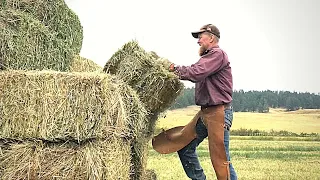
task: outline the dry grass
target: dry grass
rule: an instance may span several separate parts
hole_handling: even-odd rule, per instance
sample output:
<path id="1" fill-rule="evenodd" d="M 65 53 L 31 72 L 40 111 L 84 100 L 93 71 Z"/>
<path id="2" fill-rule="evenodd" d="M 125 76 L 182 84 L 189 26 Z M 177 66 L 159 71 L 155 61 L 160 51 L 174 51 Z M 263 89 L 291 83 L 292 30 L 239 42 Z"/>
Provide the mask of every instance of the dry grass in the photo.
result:
<path id="1" fill-rule="evenodd" d="M 283 130 L 296 133 L 320 133 L 320 129 L 319 118 L 320 114 L 301 113 L 287 112 L 282 112 L 260 113 L 252 113 L 238 112 L 234 114 L 234 118 L 233 129 L 238 129 L 242 128 L 249 129 L 255 129 L 267 131 L 273 130 L 278 131 Z"/>
<path id="2" fill-rule="evenodd" d="M 15 138 L 19 139 L 30 138 L 37 138 L 49 140 L 65 140 L 74 139 L 80 141 L 90 138 L 102 138 L 110 134 L 118 134 L 119 136 L 136 137 L 142 137 L 147 123 L 146 116 L 146 111 L 135 92 L 130 87 L 113 76 L 102 73 L 67 73 L 51 71 L 2 71 L 0 75 L 0 137 L 5 138 Z"/>
<path id="3" fill-rule="evenodd" d="M 31 179 L 29 180 L 40 179 L 46 180 L 53 179 L 85 179 L 92 180 L 101 179 L 112 180 L 117 179 L 130 180 L 130 144 L 118 138 L 110 137 L 109 139 L 97 141 L 88 141 L 82 144 L 77 144 L 68 142 L 59 144 L 55 143 L 45 143 L 41 141 L 27 141 L 19 143 L 13 143 L 7 146 L 0 156 L 0 166 L 3 171 L 1 175 L 1 179 L 14 180 Z"/>
<path id="4" fill-rule="evenodd" d="M 0 10 L 0 26 L 1 24 L 0 33 L 0 69 L 12 69 L 35 70 L 49 69 L 63 71 L 68 70 L 73 57 L 73 52 L 71 48 L 65 44 L 64 40 L 56 38 L 56 34 L 52 32 L 43 24 L 39 20 L 35 19 L 29 14 L 19 11 L 9 9 L 9 10 Z"/>
<path id="5" fill-rule="evenodd" d="M 148 152 L 148 139 L 141 139 L 137 141 L 133 141 L 131 145 L 131 156 L 132 162 L 131 160 L 132 166 L 132 167 L 131 171 L 133 172 L 131 175 L 131 179 L 136 180 L 140 180 L 138 179 L 145 180 L 149 180 L 150 175 L 146 172 L 147 168 Z"/>
<path id="6" fill-rule="evenodd" d="M 285 113 L 289 114 L 309 114 L 320 115 L 320 109 L 301 109 L 294 111 L 289 111 Z"/>
<path id="7" fill-rule="evenodd" d="M 83 36 L 83 30 L 79 19 L 77 15 L 65 4 L 64 0 L 5 0 L 0 6 L 0 7 L 6 9 L 14 9 L 25 12 L 31 15 L 45 25 L 49 29 L 51 33 L 54 33 L 56 38 L 61 40 L 64 44 L 64 46 L 72 49 L 73 54 L 79 54 L 81 49 Z"/>
<path id="8" fill-rule="evenodd" d="M 148 122 L 146 123 L 147 129 L 145 137 L 150 139 L 154 132 L 156 122 L 158 119 L 159 114 L 169 108 L 174 102 L 183 89 L 183 84 L 179 81 L 178 77 L 164 68 L 162 64 L 163 60 L 153 53 L 146 52 L 143 48 L 139 46 L 137 41 L 130 41 L 122 46 L 118 51 L 113 54 L 104 67 L 103 71 L 115 75 L 128 84 L 135 90 L 144 106 L 149 113 L 147 118 Z"/>
<path id="9" fill-rule="evenodd" d="M 320 133 L 320 126 L 319 119 L 320 115 L 319 110 L 302 110 L 291 112 L 287 112 L 281 109 L 271 109 L 269 113 L 262 113 L 240 112 L 235 112 L 233 122 L 232 129 L 238 129 L 242 128 L 255 130 L 255 129 L 267 131 L 273 130 L 278 131 L 283 130 L 296 133 Z M 165 129 L 173 127 L 187 124 L 193 117 L 200 108 L 197 106 L 189 106 L 191 107 L 168 111 L 166 114 L 166 118 L 159 119 L 157 126 Z"/>
<path id="10" fill-rule="evenodd" d="M 146 52 L 144 49 L 139 46 L 137 41 L 130 41 L 121 48 L 109 59 L 104 68 L 105 72 L 117 75 L 119 77 L 129 84 L 132 88 L 136 90 L 145 106 L 152 113 L 156 114 L 165 110 L 172 104 L 180 93 L 183 88 L 183 84 L 179 81 L 177 76 L 165 70 L 161 64 L 161 58 L 157 58 L 151 53 Z"/>
<path id="11" fill-rule="evenodd" d="M 73 60 L 70 66 L 70 72 L 102 72 L 103 68 L 97 64 L 93 61 L 89 59 L 79 56 L 81 55 L 76 55 Z"/>

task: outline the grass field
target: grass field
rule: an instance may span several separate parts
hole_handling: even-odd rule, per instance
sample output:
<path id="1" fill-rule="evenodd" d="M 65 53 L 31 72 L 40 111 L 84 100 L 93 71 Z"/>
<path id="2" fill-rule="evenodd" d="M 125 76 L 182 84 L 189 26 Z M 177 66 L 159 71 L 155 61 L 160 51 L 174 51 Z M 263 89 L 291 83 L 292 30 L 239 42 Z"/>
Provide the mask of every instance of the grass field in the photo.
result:
<path id="1" fill-rule="evenodd" d="M 237 172 L 239 180 L 310 180 L 320 180 L 320 141 L 311 141 L 307 138 L 293 137 L 248 137 L 232 136 L 230 142 L 232 162 Z M 306 133 L 320 133 L 320 110 L 301 110 L 294 112 L 288 112 L 278 109 L 271 109 L 270 113 L 261 114 L 257 113 L 234 113 L 234 120 L 233 129 L 241 128 L 265 130 L 284 130 L 297 133 L 305 132 Z M 176 153 L 165 155 L 159 154 L 152 149 L 150 144 L 147 169 L 154 169 L 159 180 L 186 180 L 188 179 L 184 172 Z M 193 116 L 198 111 L 198 107 L 188 107 L 188 108 L 169 111 L 166 113 L 166 117 L 159 120 L 157 127 L 166 129 L 180 125 L 185 125 Z M 200 159 L 208 180 L 214 180 L 215 176 L 212 168 L 208 151 L 208 143 L 205 139 L 198 148 L 198 152 Z"/>
<path id="2" fill-rule="evenodd" d="M 273 130 L 277 131 L 282 130 L 297 133 L 320 133 L 320 110 L 300 110 L 292 112 L 287 112 L 281 109 L 270 109 L 270 113 L 262 113 L 240 112 L 235 112 L 233 122 L 232 129 L 238 129 L 242 128 L 249 129 L 255 129 L 268 131 Z M 180 109 L 174 110 L 166 112 L 166 117 L 159 120 L 157 127 L 166 129 L 180 125 L 184 125 L 189 122 L 199 109 L 199 107 L 195 106 L 189 106 L 191 107 Z"/>

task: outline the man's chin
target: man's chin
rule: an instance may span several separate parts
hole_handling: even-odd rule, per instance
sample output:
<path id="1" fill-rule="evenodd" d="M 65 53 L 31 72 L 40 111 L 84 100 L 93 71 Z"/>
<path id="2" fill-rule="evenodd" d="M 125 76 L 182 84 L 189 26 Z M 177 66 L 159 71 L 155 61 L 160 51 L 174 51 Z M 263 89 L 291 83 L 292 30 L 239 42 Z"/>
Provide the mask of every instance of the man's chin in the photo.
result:
<path id="1" fill-rule="evenodd" d="M 199 56 L 205 55 L 204 54 L 206 50 L 207 49 L 201 46 L 199 49 Z"/>

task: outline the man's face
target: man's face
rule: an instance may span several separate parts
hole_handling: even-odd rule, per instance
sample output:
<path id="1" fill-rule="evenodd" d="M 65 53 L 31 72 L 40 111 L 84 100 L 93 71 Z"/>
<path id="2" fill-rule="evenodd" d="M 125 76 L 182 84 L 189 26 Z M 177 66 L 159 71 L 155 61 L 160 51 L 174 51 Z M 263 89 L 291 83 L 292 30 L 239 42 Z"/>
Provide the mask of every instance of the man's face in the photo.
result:
<path id="1" fill-rule="evenodd" d="M 205 33 L 201 33 L 198 38 L 198 42 L 196 43 L 198 43 L 200 47 L 199 51 L 199 55 L 202 56 L 205 51 L 209 48 L 211 43 L 212 43 L 213 39 L 212 35 L 209 34 L 209 33 L 203 32 Z"/>

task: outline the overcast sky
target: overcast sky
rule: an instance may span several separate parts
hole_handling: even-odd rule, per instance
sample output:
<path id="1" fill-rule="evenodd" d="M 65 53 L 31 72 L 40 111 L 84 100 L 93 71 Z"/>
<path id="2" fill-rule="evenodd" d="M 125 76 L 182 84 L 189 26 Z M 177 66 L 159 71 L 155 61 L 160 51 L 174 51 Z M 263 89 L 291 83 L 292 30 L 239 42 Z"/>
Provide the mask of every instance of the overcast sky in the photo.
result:
<path id="1" fill-rule="evenodd" d="M 316 0 L 223 0 L 134 0 L 116 0 L 112 1 L 92 0 L 66 0 L 67 4 L 79 17 L 84 29 L 84 36 L 82 49 L 80 55 L 90 59 L 103 66 L 112 55 L 125 43 L 132 40 L 137 40 L 142 48 L 148 51 L 155 51 L 159 55 L 166 58 L 178 65 L 189 65 L 198 61 L 198 49 L 197 40 L 191 37 L 191 32 L 199 29 L 202 25 L 210 23 L 215 24 L 221 31 L 220 47 L 227 52 L 232 67 L 235 90 L 281 90 L 320 93 L 319 72 L 320 62 L 320 1 Z M 185 85 L 190 86 L 192 82 Z"/>

